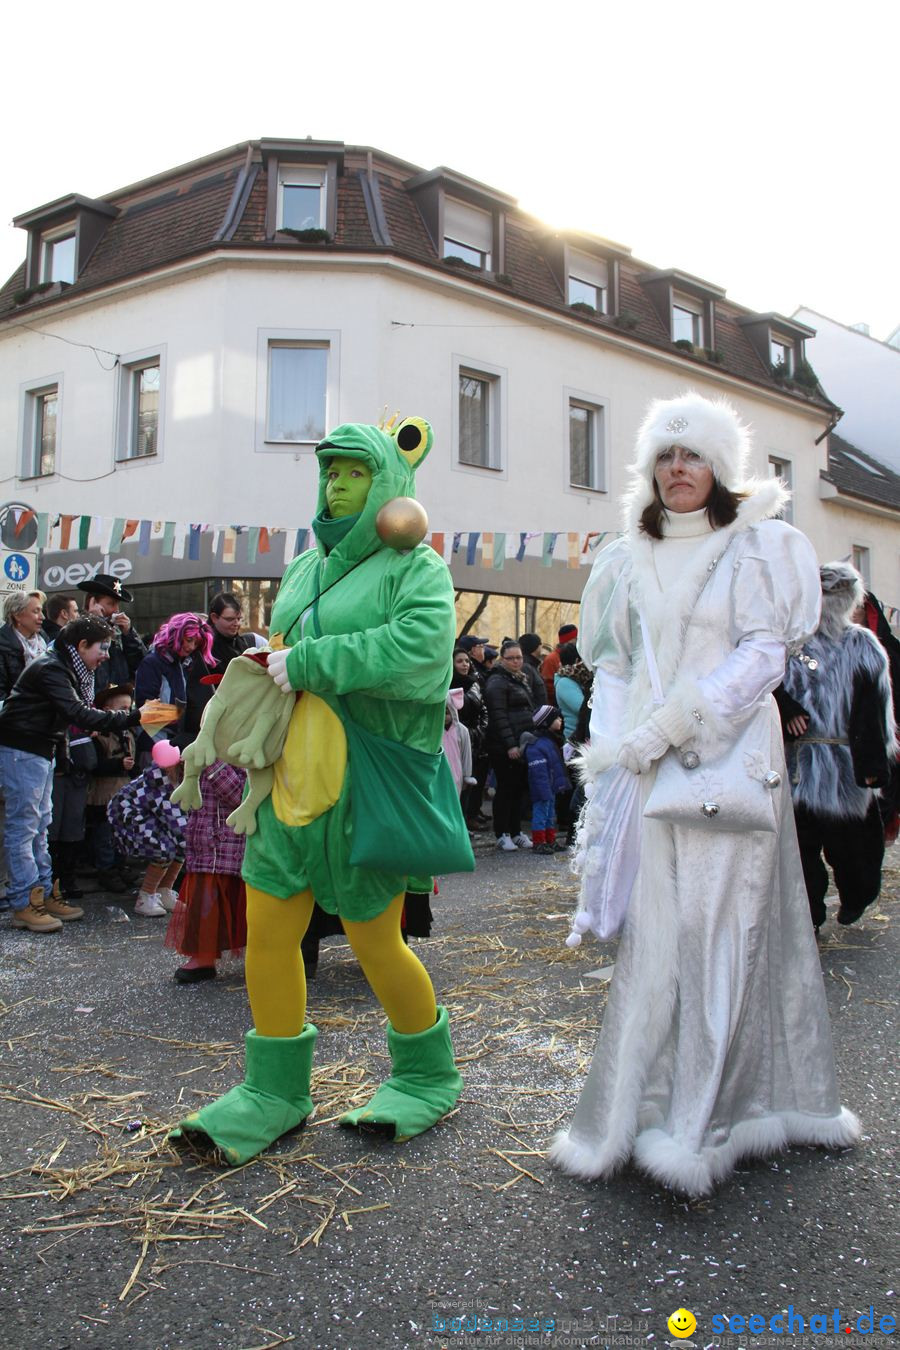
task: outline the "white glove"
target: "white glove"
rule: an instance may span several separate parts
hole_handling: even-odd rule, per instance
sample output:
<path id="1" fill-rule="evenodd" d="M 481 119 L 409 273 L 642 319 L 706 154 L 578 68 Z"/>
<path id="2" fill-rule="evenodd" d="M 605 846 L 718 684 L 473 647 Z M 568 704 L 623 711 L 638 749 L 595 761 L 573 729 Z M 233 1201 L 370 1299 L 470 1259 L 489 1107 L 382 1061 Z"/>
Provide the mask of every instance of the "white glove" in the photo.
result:
<path id="1" fill-rule="evenodd" d="M 650 718 L 625 737 L 618 752 L 617 761 L 620 766 L 636 774 L 646 773 L 654 761 L 662 757 L 670 747 L 671 741 Z"/>
<path id="2" fill-rule="evenodd" d="M 269 675 L 284 693 L 293 693 L 287 670 L 287 664 L 290 648 L 285 648 L 269 653 L 266 669 Z"/>

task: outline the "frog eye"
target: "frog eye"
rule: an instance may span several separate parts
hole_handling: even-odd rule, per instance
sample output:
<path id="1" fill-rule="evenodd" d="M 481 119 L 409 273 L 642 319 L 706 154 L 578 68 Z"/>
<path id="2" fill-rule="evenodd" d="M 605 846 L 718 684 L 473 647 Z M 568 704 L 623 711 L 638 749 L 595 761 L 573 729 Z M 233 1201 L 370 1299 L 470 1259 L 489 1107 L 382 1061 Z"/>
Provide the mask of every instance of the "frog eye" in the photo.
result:
<path id="1" fill-rule="evenodd" d="M 420 417 L 408 417 L 391 430 L 391 434 L 401 455 L 413 469 L 424 459 L 431 448 L 433 441 L 433 432 L 429 423 Z"/>

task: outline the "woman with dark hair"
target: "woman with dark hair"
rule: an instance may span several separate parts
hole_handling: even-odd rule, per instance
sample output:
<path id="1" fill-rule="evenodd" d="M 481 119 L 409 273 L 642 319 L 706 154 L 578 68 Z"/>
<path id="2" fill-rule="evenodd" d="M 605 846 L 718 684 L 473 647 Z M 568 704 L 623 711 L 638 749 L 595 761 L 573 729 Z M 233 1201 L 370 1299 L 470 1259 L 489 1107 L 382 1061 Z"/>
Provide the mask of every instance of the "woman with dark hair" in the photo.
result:
<path id="1" fill-rule="evenodd" d="M 490 763 L 496 777 L 496 793 L 493 803 L 494 830 L 498 847 L 504 851 L 514 851 L 518 848 L 531 849 L 532 841 L 522 830 L 522 805 L 527 793 L 527 771 L 518 742 L 523 732 L 532 730 L 532 720 L 535 707 L 529 683 L 523 671 L 523 653 L 519 643 L 511 639 L 504 639 L 497 664 L 486 684 L 485 697 L 488 713 L 487 747 Z"/>
<path id="2" fill-rule="evenodd" d="M 559 650 L 560 665 L 554 676 L 554 701 L 562 713 L 566 738 L 570 739 L 574 736 L 576 725 L 586 694 L 590 692 L 592 681 L 591 673 L 581 660 L 575 642 L 570 642 L 562 645 Z"/>
<path id="3" fill-rule="evenodd" d="M 477 782 L 463 791 L 461 800 L 468 827 L 472 830 L 482 825 L 479 816 L 488 769 L 488 761 L 486 744 L 488 715 L 480 680 L 474 672 L 473 664 L 467 651 L 461 647 L 455 647 L 453 654 L 453 672 L 449 688 L 461 688 L 464 693 L 463 705 L 458 714 L 459 720 L 469 731 L 472 754 L 472 772 Z"/>
<path id="4" fill-rule="evenodd" d="M 550 1156 L 562 1168 L 584 1178 L 606 1176 L 630 1160 L 665 1185 L 695 1196 L 709 1193 L 743 1157 L 774 1153 L 793 1143 L 845 1148 L 859 1139 L 859 1121 L 840 1104 L 821 971 L 806 900 L 774 691 L 784 675 L 785 661 L 817 628 L 820 598 L 818 563 L 807 539 L 776 516 L 787 498 L 780 480 L 748 481 L 749 436 L 730 406 L 690 394 L 652 404 L 638 435 L 623 536 L 598 554 L 582 601 L 579 651 L 594 670 L 590 747 L 583 756 L 591 784 L 577 842 L 582 889 L 569 946 L 590 929 L 608 939 L 609 913 L 627 902 L 616 967 L 595 1056 L 570 1128 L 555 1139 Z"/>

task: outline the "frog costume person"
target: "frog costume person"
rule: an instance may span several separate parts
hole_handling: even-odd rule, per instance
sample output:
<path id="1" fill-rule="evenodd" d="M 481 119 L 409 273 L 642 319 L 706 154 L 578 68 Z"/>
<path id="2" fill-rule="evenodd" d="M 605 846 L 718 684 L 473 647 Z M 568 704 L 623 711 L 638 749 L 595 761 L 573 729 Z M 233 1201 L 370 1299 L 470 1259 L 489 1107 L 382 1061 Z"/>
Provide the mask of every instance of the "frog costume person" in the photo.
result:
<path id="1" fill-rule="evenodd" d="M 389 1019 L 387 1035 L 393 1071 L 366 1106 L 343 1116 L 341 1125 L 368 1127 L 402 1140 L 427 1130 L 454 1106 L 462 1085 L 454 1060 L 446 1008 L 438 1008 L 428 972 L 402 940 L 400 920 L 408 877 L 351 865 L 353 775 L 345 726 L 349 722 L 396 743 L 434 754 L 440 749 L 455 627 L 454 591 L 447 566 L 434 550 L 422 544 L 403 553 L 384 544 L 375 526 L 379 510 L 398 496 L 414 496 L 414 470 L 432 447 L 431 427 L 411 417 L 390 433 L 372 425 L 339 426 L 316 447 L 320 470 L 318 509 L 313 525 L 317 546 L 291 562 L 272 610 L 268 673 L 294 704 L 271 790 L 256 810 L 256 832 L 249 833 L 243 868 L 247 892 L 246 979 L 255 1028 L 246 1035 L 246 1081 L 184 1120 L 173 1134 L 198 1133 L 212 1141 L 231 1164 L 240 1164 L 304 1121 L 313 1108 L 309 1088 L 316 1027 L 306 1022 L 306 984 L 300 948 L 315 903 L 339 917 L 362 970 Z"/>

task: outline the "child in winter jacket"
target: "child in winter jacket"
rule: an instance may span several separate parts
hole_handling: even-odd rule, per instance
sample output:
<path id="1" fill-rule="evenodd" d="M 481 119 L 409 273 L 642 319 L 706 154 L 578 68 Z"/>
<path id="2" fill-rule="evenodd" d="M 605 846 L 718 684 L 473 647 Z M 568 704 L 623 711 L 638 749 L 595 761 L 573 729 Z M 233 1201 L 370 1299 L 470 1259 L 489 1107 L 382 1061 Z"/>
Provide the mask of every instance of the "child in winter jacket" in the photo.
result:
<path id="1" fill-rule="evenodd" d="M 189 984 L 215 978 L 217 961 L 225 951 L 240 953 L 246 944 L 246 891 L 241 875 L 245 840 L 226 824 L 227 817 L 241 803 L 246 777 L 245 771 L 217 760 L 199 776 L 203 807 L 190 813 L 186 833 L 185 875 L 165 938 L 165 944 L 190 959 L 175 971 L 176 983 Z"/>
<path id="2" fill-rule="evenodd" d="M 459 720 L 459 712 L 463 706 L 465 691 L 460 688 L 452 688 L 448 691 L 445 710 L 445 729 L 442 741 L 442 746 L 460 795 L 476 781 L 472 774 L 472 750 L 469 729 Z"/>
<path id="3" fill-rule="evenodd" d="M 521 734 L 519 745 L 526 763 L 532 807 L 532 844 L 535 853 L 546 855 L 565 850 L 566 844 L 556 842 L 555 817 L 555 802 L 557 794 L 568 791 L 571 786 L 567 777 L 559 744 L 555 738 L 562 729 L 562 717 L 559 709 L 552 705 L 542 705 L 533 715 L 534 731 Z"/>
<path id="4" fill-rule="evenodd" d="M 179 807 L 170 801 L 171 794 L 178 781 L 179 750 L 168 741 L 160 740 L 153 745 L 151 764 L 112 798 L 106 810 L 116 845 L 124 854 L 148 859 L 149 863 L 137 897 L 134 913 L 147 917 L 162 917 L 174 910 L 178 898 L 173 888 L 184 861 L 186 817 Z"/>
<path id="5" fill-rule="evenodd" d="M 106 808 L 118 791 L 129 784 L 134 774 L 136 759 L 135 734 L 129 729 L 95 734 L 96 762 L 88 782 L 87 797 L 87 822 L 90 827 L 98 882 L 103 890 L 123 894 L 131 888 L 122 871 L 124 860 L 116 851 Z M 94 706 L 104 710 L 131 711 L 133 684 L 111 684 L 95 696 Z"/>

